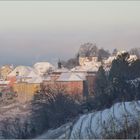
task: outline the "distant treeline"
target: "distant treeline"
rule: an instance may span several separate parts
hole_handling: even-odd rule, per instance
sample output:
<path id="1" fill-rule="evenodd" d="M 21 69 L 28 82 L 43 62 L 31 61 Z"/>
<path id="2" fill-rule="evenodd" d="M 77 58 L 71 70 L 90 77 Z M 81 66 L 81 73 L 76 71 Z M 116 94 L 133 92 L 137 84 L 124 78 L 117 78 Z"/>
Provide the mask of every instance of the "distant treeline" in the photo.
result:
<path id="1" fill-rule="evenodd" d="M 89 43 L 85 43 L 80 46 L 79 50 L 75 55 L 75 57 L 71 58 L 66 61 L 62 60 L 61 63 L 62 63 L 64 67 L 71 68 L 72 68 L 79 65 L 79 63 L 78 58 L 81 57 L 98 57 L 98 61 L 101 61 L 102 59 L 106 59 L 110 56 L 113 56 L 117 54 L 118 51 L 115 47 L 111 53 L 110 51 L 103 48 L 96 47 L 98 46 L 94 43 L 87 42 Z M 131 54 L 136 55 L 139 59 L 140 57 L 140 48 L 133 48 L 128 51 Z"/>

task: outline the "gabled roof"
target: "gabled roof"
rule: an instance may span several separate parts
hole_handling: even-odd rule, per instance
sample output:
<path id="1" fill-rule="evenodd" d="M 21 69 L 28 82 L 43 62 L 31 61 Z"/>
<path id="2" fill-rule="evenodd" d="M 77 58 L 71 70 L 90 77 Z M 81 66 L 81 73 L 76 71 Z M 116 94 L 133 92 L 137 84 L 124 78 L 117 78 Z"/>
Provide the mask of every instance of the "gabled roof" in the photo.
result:
<path id="1" fill-rule="evenodd" d="M 33 67 L 34 67 L 34 68 L 38 73 L 41 77 L 42 76 L 45 74 L 49 73 L 49 71 L 53 71 L 55 68 L 53 65 L 48 62 L 38 62 L 36 63 L 35 63 Z"/>
<path id="2" fill-rule="evenodd" d="M 59 73 L 65 72 L 69 72 L 69 69 L 63 67 L 59 69 L 57 69 L 53 72 L 61 72 Z"/>
<path id="3" fill-rule="evenodd" d="M 85 79 L 85 77 L 79 74 L 71 72 L 67 72 L 69 73 L 62 73 L 58 79 L 56 80 L 59 81 L 84 81 Z"/>
<path id="4" fill-rule="evenodd" d="M 7 76 L 11 77 L 9 76 L 16 76 L 18 71 L 19 74 L 17 75 L 21 76 L 25 76 L 30 75 L 28 74 L 32 71 L 34 71 L 36 70 L 31 67 L 27 66 L 18 66 Z"/>
<path id="5" fill-rule="evenodd" d="M 33 77 L 35 78 L 29 79 L 26 81 L 29 83 L 34 83 L 39 84 L 43 82 L 43 77 L 39 76 L 37 77 Z"/>
<path id="6" fill-rule="evenodd" d="M 39 76 L 37 72 L 36 71 L 32 71 L 26 76 L 29 77 L 38 77 Z"/>
<path id="7" fill-rule="evenodd" d="M 71 71 L 76 72 L 86 72 L 90 71 L 93 72 L 97 72 L 100 65 L 93 65 L 95 66 L 92 65 L 90 66 L 78 66 L 72 69 L 71 70 Z"/>

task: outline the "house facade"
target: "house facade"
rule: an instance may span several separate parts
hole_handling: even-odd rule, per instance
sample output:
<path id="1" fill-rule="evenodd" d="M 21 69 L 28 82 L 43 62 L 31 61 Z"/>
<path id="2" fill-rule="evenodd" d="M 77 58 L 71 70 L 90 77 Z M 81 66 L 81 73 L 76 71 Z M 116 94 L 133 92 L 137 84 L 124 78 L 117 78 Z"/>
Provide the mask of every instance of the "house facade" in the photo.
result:
<path id="1" fill-rule="evenodd" d="M 12 70 L 13 70 L 11 66 L 7 65 L 3 66 L 0 68 L 0 75 L 3 80 L 7 80 L 7 77 L 10 72 L 12 72 Z"/>
<path id="2" fill-rule="evenodd" d="M 93 88 L 94 87 L 95 75 L 91 74 L 84 73 L 80 72 L 68 72 L 66 73 L 61 73 L 59 77 L 57 74 L 56 78 L 53 78 L 53 76 L 48 76 L 45 80 L 44 78 L 43 84 L 43 88 L 46 90 L 56 90 L 57 92 L 60 91 L 58 92 L 63 92 L 72 96 L 76 96 L 82 98 L 87 97 L 85 96 L 92 95 L 94 93 Z"/>
<path id="3" fill-rule="evenodd" d="M 13 87 L 13 91 L 16 93 L 17 93 L 18 96 L 17 97 L 20 102 L 24 102 L 29 101 L 32 99 L 35 94 L 41 90 L 41 84 L 39 83 L 33 83 L 21 82 L 17 82 L 19 83 L 14 83 Z"/>

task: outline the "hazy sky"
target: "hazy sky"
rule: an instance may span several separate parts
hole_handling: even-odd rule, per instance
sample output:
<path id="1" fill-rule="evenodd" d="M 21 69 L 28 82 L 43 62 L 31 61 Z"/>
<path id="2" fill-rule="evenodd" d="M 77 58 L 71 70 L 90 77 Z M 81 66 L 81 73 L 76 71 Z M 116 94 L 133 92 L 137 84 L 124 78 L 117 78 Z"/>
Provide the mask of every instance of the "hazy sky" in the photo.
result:
<path id="1" fill-rule="evenodd" d="M 0 65 L 12 63 L 12 64 L 31 65 L 38 61 L 42 61 L 57 62 L 58 59 L 67 59 L 74 56 L 78 50 L 81 44 L 88 42 L 92 42 L 96 43 L 98 47 L 102 47 L 111 50 L 114 48 L 123 49 L 127 49 L 135 47 L 140 47 L 140 1 L 51 1 L 0 1 Z"/>

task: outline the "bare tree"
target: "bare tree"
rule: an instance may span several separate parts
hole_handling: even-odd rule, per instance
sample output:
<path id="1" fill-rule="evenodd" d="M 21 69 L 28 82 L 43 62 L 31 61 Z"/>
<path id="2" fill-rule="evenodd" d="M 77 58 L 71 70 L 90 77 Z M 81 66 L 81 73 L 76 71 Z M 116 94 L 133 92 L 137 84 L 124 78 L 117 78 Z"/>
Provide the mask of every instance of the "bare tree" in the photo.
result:
<path id="1" fill-rule="evenodd" d="M 136 55 L 139 59 L 140 57 L 140 48 L 132 48 L 129 52 L 131 53 L 129 54 Z"/>
<path id="2" fill-rule="evenodd" d="M 96 45 L 97 44 L 89 43 L 90 42 L 82 44 L 80 48 L 78 53 L 79 55 L 79 56 L 83 57 L 87 57 L 98 56 L 98 49 Z"/>

